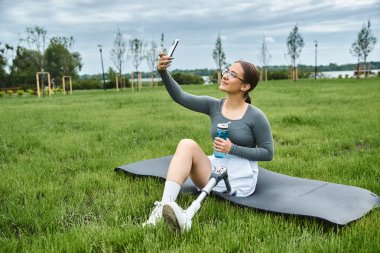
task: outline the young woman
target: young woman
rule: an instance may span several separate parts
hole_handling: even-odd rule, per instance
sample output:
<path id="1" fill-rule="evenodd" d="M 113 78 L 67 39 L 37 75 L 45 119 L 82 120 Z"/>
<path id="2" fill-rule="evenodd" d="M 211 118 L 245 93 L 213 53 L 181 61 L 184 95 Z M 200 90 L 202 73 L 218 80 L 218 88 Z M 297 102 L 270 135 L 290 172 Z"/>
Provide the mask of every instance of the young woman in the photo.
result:
<path id="1" fill-rule="evenodd" d="M 170 66 L 172 58 L 160 52 L 157 68 L 168 92 L 174 101 L 191 110 L 209 115 L 211 122 L 210 134 L 213 141 L 215 150 L 228 154 L 224 159 L 217 159 L 212 155 L 208 157 L 195 141 L 188 139 L 181 140 L 178 145 L 168 169 L 162 200 L 155 203 L 155 207 L 149 218 L 143 225 L 155 225 L 157 221 L 163 217 L 174 230 L 181 232 L 189 230 L 191 226 L 191 217 L 195 214 L 194 210 L 182 210 L 175 202 L 182 185 L 189 175 L 194 183 L 201 190 L 208 182 L 213 168 L 220 166 L 219 161 L 228 169 L 228 177 L 235 196 L 242 197 L 250 195 L 254 192 L 258 174 L 258 161 L 271 161 L 274 153 L 273 140 L 269 123 L 264 113 L 259 109 L 251 105 L 251 100 L 249 94 L 256 86 L 259 80 L 259 72 L 253 64 L 243 61 L 237 61 L 224 71 L 219 89 L 227 94 L 225 99 L 218 99 L 207 96 L 197 96 L 184 92 L 166 69 Z M 229 123 L 229 137 L 225 140 L 216 136 L 217 123 Z M 220 192 L 226 192 L 226 187 L 222 180 L 213 190 Z"/>

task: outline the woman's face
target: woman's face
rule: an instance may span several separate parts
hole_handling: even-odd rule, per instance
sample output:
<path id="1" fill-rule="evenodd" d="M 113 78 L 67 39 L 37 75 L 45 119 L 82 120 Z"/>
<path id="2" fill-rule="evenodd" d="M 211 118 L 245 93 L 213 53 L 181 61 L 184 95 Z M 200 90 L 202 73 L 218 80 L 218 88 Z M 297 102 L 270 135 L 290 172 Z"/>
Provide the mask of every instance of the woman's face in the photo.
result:
<path id="1" fill-rule="evenodd" d="M 244 72 L 242 66 L 238 63 L 233 63 L 222 76 L 221 82 L 219 88 L 222 91 L 233 93 L 241 92 L 241 86 L 245 83 L 243 82 L 244 78 Z"/>

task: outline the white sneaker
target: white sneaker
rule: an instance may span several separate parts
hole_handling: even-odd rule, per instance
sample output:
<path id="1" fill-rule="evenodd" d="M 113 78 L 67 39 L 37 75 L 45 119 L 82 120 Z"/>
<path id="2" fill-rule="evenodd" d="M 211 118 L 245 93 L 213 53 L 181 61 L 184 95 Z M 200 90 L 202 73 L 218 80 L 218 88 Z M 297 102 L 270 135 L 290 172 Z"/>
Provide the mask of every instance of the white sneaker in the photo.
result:
<path id="1" fill-rule="evenodd" d="M 157 201 L 154 203 L 155 207 L 151 213 L 147 221 L 142 224 L 143 228 L 144 227 L 148 225 L 152 225 L 155 226 L 157 221 L 161 219 L 162 219 L 163 205 L 163 203 L 158 201 Z"/>
<path id="2" fill-rule="evenodd" d="M 192 223 L 191 219 L 186 212 L 181 207 L 180 208 L 176 202 L 169 202 L 164 205 L 163 210 L 163 216 L 165 220 L 174 231 L 178 233 L 188 232 L 191 228 Z"/>

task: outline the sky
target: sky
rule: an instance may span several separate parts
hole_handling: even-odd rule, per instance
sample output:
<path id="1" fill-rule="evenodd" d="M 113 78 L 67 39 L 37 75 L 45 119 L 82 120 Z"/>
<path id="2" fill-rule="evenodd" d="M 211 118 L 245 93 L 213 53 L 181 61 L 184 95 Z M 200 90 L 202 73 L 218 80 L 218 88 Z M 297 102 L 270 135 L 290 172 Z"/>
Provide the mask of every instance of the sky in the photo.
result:
<path id="1" fill-rule="evenodd" d="M 259 56 L 262 43 L 264 38 L 271 56 L 269 65 L 290 65 L 290 60 L 286 55 L 287 49 L 286 40 L 293 27 L 297 25 L 305 43 L 297 63 L 311 65 L 315 64 L 315 41 L 318 41 L 317 52 L 317 65 L 356 63 L 356 59 L 350 53 L 350 47 L 363 25 L 370 19 L 373 32 L 378 41 L 367 61 L 380 61 L 380 0 L 270 0 L 231 1 L 221 0 L 108 0 L 0 0 L 0 42 L 15 45 L 20 44 L 19 39 L 25 37 L 27 27 L 41 26 L 46 30 L 48 39 L 56 36 L 75 37 L 74 51 L 81 53 L 83 67 L 79 74 L 101 74 L 101 59 L 98 45 L 103 45 L 104 69 L 115 68 L 110 56 L 118 26 L 126 41 L 136 38 L 148 43 L 153 40 L 159 45 L 163 33 L 165 47 L 169 48 L 173 40 L 179 38 L 180 42 L 175 53 L 172 68 L 177 69 L 216 68 L 212 54 L 218 34 L 221 35 L 223 47 L 228 64 L 241 59 L 261 65 Z M 123 72 L 129 72 L 134 69 L 130 60 L 127 61 Z M 140 67 L 140 71 L 148 71 L 148 65 L 144 60 Z"/>

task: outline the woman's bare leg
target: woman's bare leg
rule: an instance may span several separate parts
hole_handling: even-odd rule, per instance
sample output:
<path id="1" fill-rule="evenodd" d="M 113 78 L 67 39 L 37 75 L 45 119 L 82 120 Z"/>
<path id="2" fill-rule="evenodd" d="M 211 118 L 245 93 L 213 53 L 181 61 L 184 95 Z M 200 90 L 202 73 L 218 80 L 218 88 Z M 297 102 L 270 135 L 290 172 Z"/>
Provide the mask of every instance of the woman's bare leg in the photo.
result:
<path id="1" fill-rule="evenodd" d="M 169 166 L 163 194 L 161 202 L 156 202 L 155 205 L 156 205 L 147 221 L 142 225 L 156 225 L 157 220 L 161 219 L 163 212 L 163 206 L 167 203 L 174 202 L 185 180 L 190 176 L 194 184 L 199 188 L 203 188 L 208 183 L 211 173 L 211 163 L 206 155 L 195 141 L 188 139 L 182 139 L 179 143 Z"/>
<path id="2" fill-rule="evenodd" d="M 189 175 L 194 183 L 198 188 L 203 188 L 208 182 L 212 171 L 211 164 L 209 159 L 200 147 L 194 140 L 185 139 L 180 141 L 180 142 L 169 166 L 167 177 L 167 182 L 172 181 L 178 184 L 182 185 Z M 184 232 L 190 230 L 192 222 L 191 219 L 200 207 L 200 202 L 191 205 L 188 212 L 188 210 L 184 210 L 174 201 L 165 203 L 162 210 L 162 214 L 165 220 L 174 231 L 179 232 Z"/>
<path id="3" fill-rule="evenodd" d="M 202 188 L 208 183 L 212 170 L 211 163 L 209 159 L 198 144 L 194 141 L 190 139 L 184 139 L 179 142 L 178 146 L 169 166 L 166 180 L 174 181 L 180 185 L 182 185 L 189 175 L 193 182 L 198 188 Z"/>

